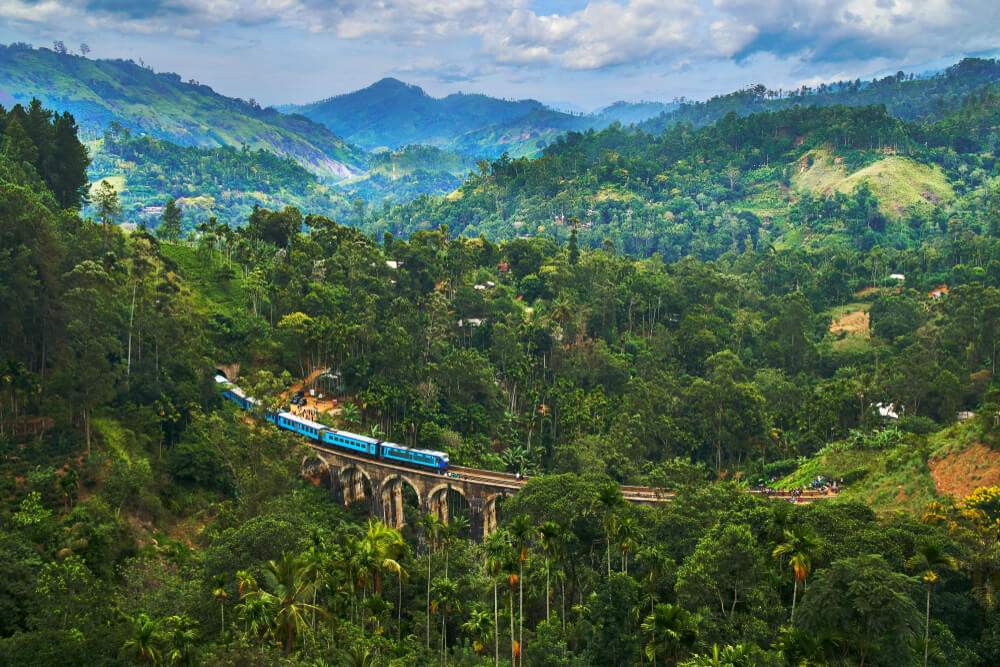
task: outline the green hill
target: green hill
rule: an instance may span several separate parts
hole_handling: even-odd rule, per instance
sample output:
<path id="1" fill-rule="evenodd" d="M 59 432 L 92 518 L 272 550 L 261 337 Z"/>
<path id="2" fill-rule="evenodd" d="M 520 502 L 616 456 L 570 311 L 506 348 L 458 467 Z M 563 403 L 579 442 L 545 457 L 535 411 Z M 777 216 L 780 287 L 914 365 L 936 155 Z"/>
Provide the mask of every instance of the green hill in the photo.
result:
<path id="1" fill-rule="evenodd" d="M 211 147 L 248 145 L 252 149 L 265 149 L 283 157 L 289 157 L 323 178 L 340 179 L 362 172 L 367 158 L 364 152 L 346 143 L 326 128 L 298 115 L 284 115 L 273 109 L 262 109 L 255 102 L 226 97 L 192 80 L 186 82 L 174 73 L 156 73 L 131 61 L 115 60 L 97 60 L 18 45 L 0 46 L 0 96 L 8 102 L 25 104 L 35 97 L 49 107 L 72 113 L 83 130 L 82 137 L 96 139 L 115 122 L 137 134 L 144 134 L 187 146 Z"/>
<path id="2" fill-rule="evenodd" d="M 581 243 L 597 247 L 607 240 L 626 253 L 678 259 L 689 254 L 708 259 L 747 247 L 847 245 L 866 250 L 876 245 L 903 248 L 947 231 L 949 217 L 958 215 L 970 229 L 983 229 L 983 220 L 973 212 L 995 174 L 995 133 L 973 132 L 959 121 L 972 111 L 953 112 L 930 126 L 895 119 L 884 107 L 832 107 L 789 108 L 743 117 L 731 112 L 714 124 L 698 129 L 676 124 L 658 136 L 614 125 L 600 132 L 572 133 L 550 145 L 539 159 L 502 159 L 491 162 L 488 170 L 472 174 L 453 197 L 422 199 L 383 216 L 372 225 L 399 235 L 447 224 L 455 233 L 499 239 L 542 234 L 564 241 L 575 228 Z"/>
<path id="3" fill-rule="evenodd" d="M 701 127 L 719 120 L 731 111 L 741 115 L 779 110 L 796 106 L 852 106 L 885 105 L 889 114 L 905 120 L 935 120 L 958 107 L 967 96 L 985 85 L 1000 80 L 1000 62 L 988 59 L 968 58 L 930 77 L 915 77 L 902 72 L 867 82 L 859 80 L 824 83 L 817 86 L 790 90 L 773 90 L 759 84 L 701 102 L 684 102 L 676 108 L 639 123 L 643 131 L 656 134 L 672 124 L 683 123 Z"/>
<path id="4" fill-rule="evenodd" d="M 653 102 L 633 103 L 619 102 L 594 115 L 574 115 L 552 110 L 536 100 L 503 100 L 479 94 L 452 94 L 442 98 L 430 97 L 419 87 L 391 78 L 385 78 L 366 88 L 306 105 L 282 107 L 284 111 L 298 113 L 326 126 L 349 141 L 370 150 L 394 149 L 413 144 L 424 144 L 479 157 L 495 158 L 506 152 L 513 156 L 535 155 L 558 136 L 572 130 L 601 129 L 616 121 L 627 124 L 652 117 L 674 106 Z"/>
<path id="5" fill-rule="evenodd" d="M 147 220 L 152 228 L 158 222 L 159 212 L 150 213 L 148 207 L 162 206 L 168 198 L 175 198 L 185 212 L 185 227 L 191 228 L 213 216 L 233 227 L 244 224 L 255 206 L 273 209 L 295 206 L 303 211 L 317 211 L 342 220 L 350 210 L 347 201 L 340 192 L 320 182 L 316 175 L 290 159 L 279 157 L 265 150 L 238 149 L 228 146 L 213 148 L 182 146 L 150 137 L 130 138 L 110 133 L 107 137 L 89 145 L 93 159 L 89 172 L 92 183 L 108 179 L 117 188 L 127 221 Z"/>

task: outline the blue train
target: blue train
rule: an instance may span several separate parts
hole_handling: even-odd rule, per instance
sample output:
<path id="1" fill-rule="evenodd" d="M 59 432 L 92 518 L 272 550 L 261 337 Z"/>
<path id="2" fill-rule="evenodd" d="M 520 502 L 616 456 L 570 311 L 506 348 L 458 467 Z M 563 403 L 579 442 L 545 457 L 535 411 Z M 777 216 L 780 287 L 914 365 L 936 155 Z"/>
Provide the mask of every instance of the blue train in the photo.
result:
<path id="1" fill-rule="evenodd" d="M 386 460 L 396 463 L 430 469 L 443 474 L 449 467 L 449 454 L 437 451 L 413 448 L 331 428 L 288 412 L 279 412 L 275 414 L 267 413 L 264 418 L 279 427 L 309 438 L 329 447 L 347 450 L 353 453 Z M 216 376 L 216 382 L 223 387 L 223 396 L 245 410 L 255 410 L 260 402 L 246 394 L 221 374 Z"/>

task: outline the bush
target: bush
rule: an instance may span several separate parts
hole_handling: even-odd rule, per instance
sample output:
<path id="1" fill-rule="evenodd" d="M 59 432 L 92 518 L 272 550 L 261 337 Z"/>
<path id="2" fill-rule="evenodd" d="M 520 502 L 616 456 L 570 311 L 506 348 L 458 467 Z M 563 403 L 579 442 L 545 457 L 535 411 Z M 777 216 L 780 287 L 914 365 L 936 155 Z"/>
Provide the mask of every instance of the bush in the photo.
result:
<path id="1" fill-rule="evenodd" d="M 896 423 L 900 430 L 918 435 L 927 435 L 937 431 L 940 427 L 935 421 L 927 417 L 921 416 L 904 415 L 900 417 Z"/>

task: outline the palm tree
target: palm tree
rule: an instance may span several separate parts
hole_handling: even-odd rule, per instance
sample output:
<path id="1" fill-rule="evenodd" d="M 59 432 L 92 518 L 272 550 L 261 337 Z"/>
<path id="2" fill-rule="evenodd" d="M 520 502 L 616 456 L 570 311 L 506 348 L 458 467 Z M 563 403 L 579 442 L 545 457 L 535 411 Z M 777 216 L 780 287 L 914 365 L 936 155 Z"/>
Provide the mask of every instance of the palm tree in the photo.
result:
<path id="1" fill-rule="evenodd" d="M 652 545 L 641 549 L 638 553 L 638 558 L 642 561 L 648 564 L 649 572 L 646 578 L 647 592 L 650 598 L 651 615 L 656 603 L 655 595 L 657 583 L 667 566 L 673 563 L 657 545 Z"/>
<path id="2" fill-rule="evenodd" d="M 185 614 L 171 616 L 167 620 L 171 627 L 168 636 L 170 647 L 167 657 L 171 664 L 178 665 L 189 665 L 194 661 L 195 643 L 198 638 L 198 623 Z"/>
<path id="3" fill-rule="evenodd" d="M 381 634 L 381 621 L 385 614 L 391 610 L 391 605 L 386 601 L 382 597 L 379 593 L 375 593 L 366 599 L 363 606 L 367 614 L 365 619 L 365 623 L 371 622 L 373 625 L 373 630 L 374 634 Z"/>
<path id="4" fill-rule="evenodd" d="M 450 522 L 446 524 L 442 524 L 439 530 L 440 539 L 442 548 L 445 555 L 445 577 L 447 578 L 449 574 L 449 561 L 450 549 L 459 538 L 462 532 L 468 528 L 469 524 L 468 520 L 463 516 L 456 516 L 451 518 Z"/>
<path id="5" fill-rule="evenodd" d="M 938 572 L 944 569 L 954 569 L 957 561 L 951 556 L 945 553 L 940 543 L 933 540 L 929 540 L 920 545 L 913 556 L 906 561 L 906 568 L 921 572 L 921 577 L 927 586 L 926 593 L 925 631 L 923 646 L 924 650 L 924 667 L 928 664 L 929 653 L 929 618 L 932 586 L 938 579 Z"/>
<path id="6" fill-rule="evenodd" d="M 381 570 L 387 570 L 397 574 L 404 570 L 396 558 L 405 551 L 405 543 L 399 531 L 373 519 L 369 519 L 366 534 L 363 540 L 371 549 L 374 555 L 374 565 L 372 569 L 372 575 L 376 592 L 382 594 Z"/>
<path id="7" fill-rule="evenodd" d="M 792 529 L 785 532 L 785 541 L 774 549 L 772 556 L 779 559 L 789 555 L 789 564 L 792 568 L 794 576 L 793 601 L 791 615 L 791 621 L 794 625 L 794 617 L 797 599 L 797 591 L 800 582 L 804 584 L 812 569 L 813 560 L 817 559 L 821 551 L 821 543 L 811 529 L 797 524 Z"/>
<path id="8" fill-rule="evenodd" d="M 273 634 L 274 629 L 272 623 L 275 616 L 275 607 L 272 599 L 254 595 L 256 588 L 244 594 L 244 601 L 236 607 L 240 619 L 244 624 L 245 637 L 252 637 L 261 642 L 261 651 L 263 651 L 263 642 L 268 636 Z"/>
<path id="9" fill-rule="evenodd" d="M 493 581 L 494 605 L 495 666 L 499 667 L 499 633 L 498 594 L 498 580 L 506 568 L 509 556 L 510 536 L 506 531 L 501 530 L 488 536 L 483 542 L 484 560 L 484 566 L 487 574 Z"/>
<path id="10" fill-rule="evenodd" d="M 636 521 L 633 517 L 628 517 L 621 522 L 618 527 L 618 536 L 619 548 L 622 554 L 622 572 L 627 575 L 628 573 L 628 555 L 636 546 L 636 541 L 635 536 L 638 531 L 638 526 Z"/>
<path id="11" fill-rule="evenodd" d="M 752 667 L 754 658 L 750 646 L 746 644 L 727 645 L 720 650 L 718 644 L 713 644 L 712 654 L 698 654 L 693 656 L 684 663 L 686 667 Z"/>
<path id="12" fill-rule="evenodd" d="M 663 655 L 665 660 L 669 657 L 675 662 L 681 649 L 692 645 L 697 640 L 699 617 L 676 605 L 660 603 L 655 605 L 651 614 L 645 618 L 641 626 L 648 639 L 645 645 L 645 654 L 655 666 L 657 655 Z"/>
<path id="13" fill-rule="evenodd" d="M 227 578 L 225 574 L 219 574 L 214 577 L 213 595 L 220 606 L 221 624 L 220 635 L 225 632 L 224 611 L 224 607 L 225 601 L 228 596 L 225 587 L 227 583 Z"/>
<path id="14" fill-rule="evenodd" d="M 440 578 L 435 580 L 432 586 L 432 610 L 441 616 L 442 626 L 442 663 L 447 666 L 447 617 L 450 612 L 457 611 L 459 607 L 458 589 L 457 583 L 446 578 Z"/>
<path id="15" fill-rule="evenodd" d="M 431 577 L 433 546 L 436 542 L 436 538 L 442 525 L 434 514 L 427 512 L 421 518 L 421 525 L 424 531 L 425 539 L 427 546 L 427 559 L 428 563 L 427 582 L 427 600 L 425 610 L 427 615 L 426 632 L 426 646 L 429 650 L 430 642 L 430 622 L 431 604 L 430 600 L 431 586 Z"/>
<path id="16" fill-rule="evenodd" d="M 514 518 L 510 525 L 510 532 L 519 561 L 518 588 L 518 617 L 519 621 L 518 644 L 522 651 L 522 656 L 519 656 L 519 663 L 523 664 L 523 566 L 528 554 L 528 545 L 533 529 L 527 516 L 521 515 Z"/>
<path id="17" fill-rule="evenodd" d="M 488 611 L 481 606 L 481 603 L 476 603 L 468 619 L 462 624 L 461 629 L 473 639 L 473 649 L 477 654 L 481 654 L 485 649 L 492 630 L 490 615 Z"/>
<path id="18" fill-rule="evenodd" d="M 238 585 L 238 590 L 242 598 L 246 593 L 257 589 L 258 585 L 256 580 L 251 572 L 247 570 L 240 570 L 236 572 L 236 577 Z"/>
<path id="19" fill-rule="evenodd" d="M 376 654 L 367 647 L 358 645 L 352 647 L 341 651 L 341 664 L 350 667 L 372 667 L 375 663 Z"/>
<path id="20" fill-rule="evenodd" d="M 611 572 L 611 555 L 610 542 L 612 533 L 617 532 L 617 519 L 616 510 L 623 502 L 620 488 L 613 483 L 609 483 L 601 489 L 598 498 L 598 502 L 603 509 L 602 518 L 602 524 L 604 528 L 606 537 L 607 557 L 607 572 L 609 579 Z"/>
<path id="21" fill-rule="evenodd" d="M 551 595 L 550 578 L 551 562 L 563 551 L 563 535 L 564 531 L 560 525 L 554 522 L 549 521 L 542 524 L 539 531 L 542 550 L 545 556 L 546 568 L 546 622 L 550 621 L 550 599 Z"/>
<path id="22" fill-rule="evenodd" d="M 121 649 L 124 656 L 131 661 L 139 664 L 158 663 L 161 657 L 160 644 L 162 640 L 160 629 L 160 622 L 152 619 L 144 613 L 139 613 L 132 622 L 132 631 L 130 637 L 126 640 Z"/>
<path id="23" fill-rule="evenodd" d="M 275 609 L 274 624 L 281 636 L 286 655 L 290 655 L 295 643 L 296 636 L 304 631 L 311 634 L 311 627 L 306 614 L 314 610 L 323 613 L 317 606 L 308 602 L 319 582 L 313 575 L 314 565 L 306 558 L 285 553 L 279 561 L 269 560 L 264 575 L 268 591 L 264 588 L 252 592 L 247 596 L 267 600 Z"/>

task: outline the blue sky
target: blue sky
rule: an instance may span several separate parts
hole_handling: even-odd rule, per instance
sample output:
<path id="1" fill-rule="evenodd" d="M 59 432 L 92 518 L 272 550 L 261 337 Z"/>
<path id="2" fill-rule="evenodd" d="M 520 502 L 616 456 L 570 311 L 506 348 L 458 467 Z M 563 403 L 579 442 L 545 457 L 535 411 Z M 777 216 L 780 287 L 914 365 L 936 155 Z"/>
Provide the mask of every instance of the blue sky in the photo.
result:
<path id="1" fill-rule="evenodd" d="M 0 42 L 26 41 L 40 47 L 60 39 L 75 52 L 84 41 L 93 49 L 89 57 L 141 59 L 159 71 L 173 71 L 230 95 L 256 99 L 263 104 L 302 103 L 361 88 L 385 76 L 395 76 L 439 96 L 460 90 L 516 98 L 532 97 L 559 106 L 592 109 L 619 100 L 669 100 L 677 96 L 699 99 L 755 83 L 786 88 L 844 78 L 865 78 L 895 70 L 918 71 L 945 66 L 968 54 L 995 54 L 1000 46 L 1000 1 L 991 0 L 377 0 L 0 0 Z"/>

